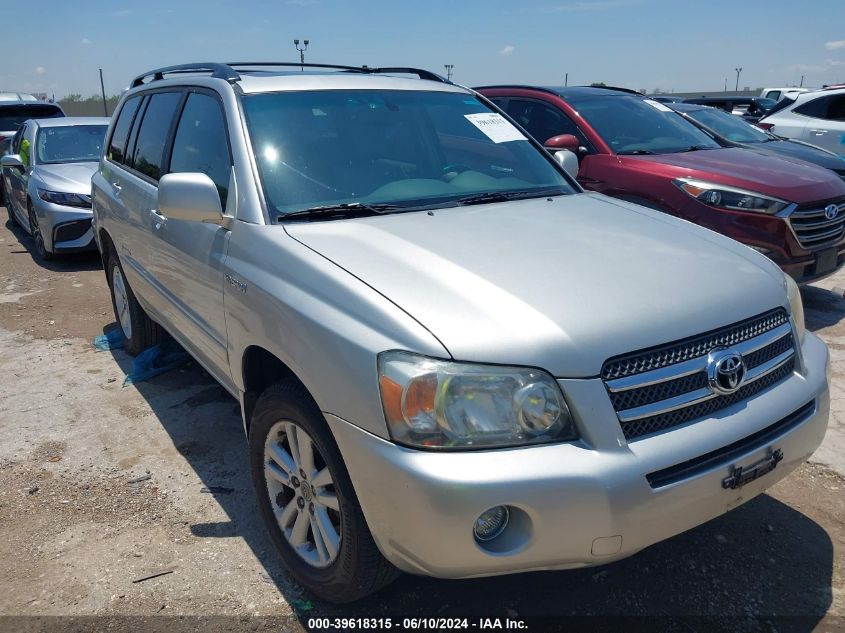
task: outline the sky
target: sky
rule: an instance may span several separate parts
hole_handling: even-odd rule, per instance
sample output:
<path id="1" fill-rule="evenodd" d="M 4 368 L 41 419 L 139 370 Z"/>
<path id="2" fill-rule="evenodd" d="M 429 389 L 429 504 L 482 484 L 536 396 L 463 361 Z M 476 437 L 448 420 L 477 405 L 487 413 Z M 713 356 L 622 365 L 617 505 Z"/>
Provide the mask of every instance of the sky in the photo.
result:
<path id="1" fill-rule="evenodd" d="M 423 67 L 445 75 L 444 64 L 454 64 L 454 81 L 469 86 L 498 83 L 562 85 L 567 72 L 570 86 L 596 82 L 661 92 L 712 91 L 735 87 L 737 67 L 742 67 L 739 89 L 797 85 L 804 74 L 804 86 L 845 82 L 845 0 L 486 0 L 147 0 L 142 3 L 117 0 L 40 0 L 17 18 L 15 28 L 5 29 L 0 91 L 42 92 L 60 98 L 68 94 L 100 94 L 98 67 L 103 69 L 107 94 L 119 94 L 135 75 L 156 67 L 195 61 L 299 61 L 293 39 L 310 39 L 305 61 L 354 65 Z"/>

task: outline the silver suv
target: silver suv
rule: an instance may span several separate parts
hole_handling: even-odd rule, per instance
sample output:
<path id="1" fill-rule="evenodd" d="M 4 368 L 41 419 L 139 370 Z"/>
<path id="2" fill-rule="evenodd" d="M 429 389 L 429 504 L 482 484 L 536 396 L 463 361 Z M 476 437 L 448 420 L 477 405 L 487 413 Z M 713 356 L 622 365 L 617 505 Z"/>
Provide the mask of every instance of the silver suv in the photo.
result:
<path id="1" fill-rule="evenodd" d="M 826 347 L 804 327 L 802 302 L 795 284 L 766 258 L 727 238 L 664 214 L 580 189 L 562 166 L 572 163 L 567 152 L 552 157 L 483 97 L 422 70 L 247 64 L 207 64 L 158 69 L 136 79 L 120 102 L 93 185 L 94 222 L 117 317 L 130 352 L 137 353 L 171 333 L 241 404 L 259 510 L 283 559 L 300 582 L 327 601 L 350 602 L 385 585 L 399 570 L 449 579 L 608 563 L 700 524 L 756 496 L 807 459 L 824 437 L 829 411 Z"/>

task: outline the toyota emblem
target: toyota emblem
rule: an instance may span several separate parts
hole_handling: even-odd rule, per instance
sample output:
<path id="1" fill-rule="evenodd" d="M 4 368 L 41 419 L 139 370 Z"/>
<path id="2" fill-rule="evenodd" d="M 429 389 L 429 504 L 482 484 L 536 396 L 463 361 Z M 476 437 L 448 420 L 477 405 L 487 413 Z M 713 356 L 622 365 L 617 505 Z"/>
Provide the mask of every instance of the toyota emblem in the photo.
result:
<path id="1" fill-rule="evenodd" d="M 746 375 L 746 367 L 742 355 L 733 349 L 719 349 L 711 352 L 708 357 L 707 372 L 709 385 L 713 391 L 725 395 L 733 393 L 741 387 Z"/>

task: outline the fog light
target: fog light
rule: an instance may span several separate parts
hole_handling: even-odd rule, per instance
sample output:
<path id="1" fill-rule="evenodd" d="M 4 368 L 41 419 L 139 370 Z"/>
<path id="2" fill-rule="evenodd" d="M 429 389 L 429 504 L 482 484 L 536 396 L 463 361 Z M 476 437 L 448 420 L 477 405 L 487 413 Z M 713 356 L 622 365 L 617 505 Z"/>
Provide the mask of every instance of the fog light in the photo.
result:
<path id="1" fill-rule="evenodd" d="M 509 512 L 506 506 L 496 506 L 482 513 L 476 520 L 473 531 L 476 539 L 480 542 L 487 542 L 499 536 L 504 530 L 508 523 L 509 516 Z"/>

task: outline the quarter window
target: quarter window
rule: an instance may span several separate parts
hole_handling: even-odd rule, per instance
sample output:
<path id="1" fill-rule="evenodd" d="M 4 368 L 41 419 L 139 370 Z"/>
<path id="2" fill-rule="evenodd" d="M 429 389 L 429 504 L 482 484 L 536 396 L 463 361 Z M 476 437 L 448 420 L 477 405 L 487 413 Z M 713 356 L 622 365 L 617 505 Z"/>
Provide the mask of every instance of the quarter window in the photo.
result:
<path id="1" fill-rule="evenodd" d="M 108 153 L 108 158 L 113 161 L 120 163 L 125 163 L 126 144 L 132 122 L 141 100 L 141 97 L 134 97 L 126 101 L 122 108 L 114 127 L 111 138 Z"/>
<path id="2" fill-rule="evenodd" d="M 158 180 L 162 173 L 165 148 L 176 110 L 183 94 L 175 92 L 153 93 L 146 109 L 137 138 L 133 162 L 134 169 L 154 180 Z"/>
<path id="3" fill-rule="evenodd" d="M 231 160 L 222 110 L 216 99 L 208 95 L 200 93 L 193 93 L 188 96 L 175 136 L 170 163 L 170 172 L 198 172 L 206 174 L 216 185 L 221 198 L 221 203 L 225 209 L 231 169 Z"/>

